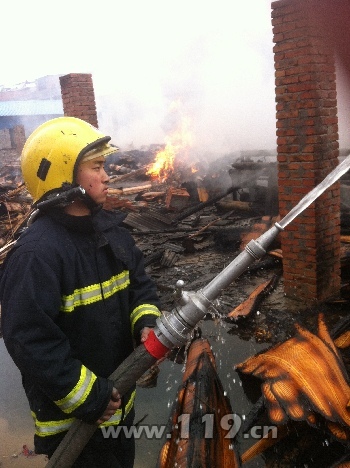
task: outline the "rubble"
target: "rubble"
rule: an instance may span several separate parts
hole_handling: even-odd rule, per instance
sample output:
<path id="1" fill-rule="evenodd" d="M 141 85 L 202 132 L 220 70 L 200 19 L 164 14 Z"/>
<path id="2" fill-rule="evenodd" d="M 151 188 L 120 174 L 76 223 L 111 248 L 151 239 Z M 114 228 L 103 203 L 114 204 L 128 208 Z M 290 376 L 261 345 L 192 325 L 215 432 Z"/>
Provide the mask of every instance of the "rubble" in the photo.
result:
<path id="1" fill-rule="evenodd" d="M 122 211 L 125 215 L 124 226 L 130 230 L 137 244 L 144 253 L 146 269 L 156 283 L 163 310 L 172 310 L 176 304 L 176 290 L 179 280 L 183 281 L 183 287 L 188 291 L 195 291 L 207 284 L 234 259 L 251 239 L 255 239 L 271 227 L 278 218 L 276 207 L 276 187 L 271 163 L 253 163 L 249 160 L 236 162 L 234 167 L 231 160 L 205 169 L 202 173 L 193 173 L 187 169 L 174 171 L 171 177 L 161 180 L 147 176 L 147 169 L 155 152 L 141 152 L 123 154 L 109 165 L 111 177 L 105 209 Z M 236 335 L 244 340 L 255 340 L 259 343 L 278 344 L 292 337 L 297 323 L 308 329 L 315 327 L 319 312 L 323 311 L 329 327 L 336 325 L 346 315 L 350 298 L 350 277 L 349 208 L 345 201 L 342 205 L 342 229 L 341 246 L 342 288 L 338 297 L 314 308 L 308 308 L 303 304 L 285 297 L 283 289 L 282 263 L 283 254 L 278 236 L 265 258 L 255 263 L 225 290 L 213 306 L 206 319 L 225 320 L 226 333 Z M 32 213 L 31 200 L 20 178 L 17 163 L 13 167 L 6 165 L 0 173 L 0 227 L 1 231 L 0 264 L 10 249 Z M 258 184 L 254 184 L 253 172 L 258 164 L 259 171 Z M 238 178 L 233 170 L 245 171 L 245 177 Z M 156 379 L 158 371 L 156 367 L 149 380 Z M 140 381 L 140 385 L 150 385 L 147 381 Z M 347 187 L 348 183 L 346 177 L 343 185 Z"/>
<path id="2" fill-rule="evenodd" d="M 262 159 L 254 160 L 248 156 L 237 160 L 226 157 L 212 165 L 202 166 L 201 171 L 194 172 L 187 168 L 177 168 L 167 178 L 160 180 L 146 173 L 159 147 L 143 151 L 135 150 L 117 153 L 106 167 L 111 177 L 105 209 L 125 212 L 124 224 L 132 233 L 145 256 L 145 261 L 150 273 L 156 277 L 162 271 L 162 280 L 170 283 L 169 291 L 180 278 L 197 286 L 202 278 L 214 277 L 249 241 L 258 237 L 278 220 L 276 210 L 276 169 L 274 162 L 269 162 L 266 153 Z M 13 164 L 6 164 L 0 173 L 0 226 L 1 233 L 0 250 L 0 263 L 24 226 L 31 213 L 31 201 L 20 177 L 18 158 L 14 158 Z M 244 276 L 249 275 L 253 287 L 252 274 L 258 277 L 272 268 L 276 274 L 281 271 L 282 254 L 278 237 L 267 258 L 262 259 L 260 269 L 253 266 Z M 349 255 L 347 229 L 345 225 L 342 241 L 342 269 L 345 274 L 349 264 Z M 230 308 L 222 310 L 224 315 L 238 306 L 236 290 L 223 291 L 224 303 L 229 295 Z M 165 307 L 171 307 L 172 296 L 167 293 L 162 298 Z M 348 180 L 344 177 L 344 191 L 348 189 Z M 283 290 L 283 277 L 276 292 Z M 347 210 L 346 202 L 341 209 Z"/>
<path id="3" fill-rule="evenodd" d="M 275 288 L 277 284 L 281 274 L 275 274 L 272 278 L 265 282 L 261 284 L 256 288 L 254 290 L 247 299 L 237 306 L 237 307 L 227 314 L 227 319 L 236 319 L 241 316 L 247 316 L 257 310 L 262 301 L 263 301 L 264 297 L 271 293 Z"/>

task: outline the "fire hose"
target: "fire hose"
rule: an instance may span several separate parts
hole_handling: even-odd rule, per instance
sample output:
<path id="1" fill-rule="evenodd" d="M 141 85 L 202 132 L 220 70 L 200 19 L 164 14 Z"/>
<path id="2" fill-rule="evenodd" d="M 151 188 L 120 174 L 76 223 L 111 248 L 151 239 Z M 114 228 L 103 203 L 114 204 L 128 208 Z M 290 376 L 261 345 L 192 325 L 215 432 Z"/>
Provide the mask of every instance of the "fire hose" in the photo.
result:
<path id="1" fill-rule="evenodd" d="M 159 359 L 165 356 L 170 349 L 181 347 L 188 341 L 193 330 L 205 316 L 222 290 L 226 288 L 237 278 L 254 262 L 260 259 L 266 254 L 268 246 L 272 243 L 278 234 L 326 190 L 350 169 L 350 165 L 350 154 L 332 171 L 328 174 L 324 180 L 306 195 L 299 202 L 286 216 L 258 238 L 249 242 L 241 253 L 208 284 L 203 288 L 194 293 L 179 292 L 181 307 L 177 307 L 171 311 L 165 312 L 157 319 L 155 328 L 151 331 L 145 343 L 138 346 L 129 356 L 108 378 L 114 381 L 114 386 L 121 395 L 127 392 L 146 371 Z M 70 468 L 98 427 L 94 424 L 89 424 L 76 419 L 48 462 L 45 468 Z"/>

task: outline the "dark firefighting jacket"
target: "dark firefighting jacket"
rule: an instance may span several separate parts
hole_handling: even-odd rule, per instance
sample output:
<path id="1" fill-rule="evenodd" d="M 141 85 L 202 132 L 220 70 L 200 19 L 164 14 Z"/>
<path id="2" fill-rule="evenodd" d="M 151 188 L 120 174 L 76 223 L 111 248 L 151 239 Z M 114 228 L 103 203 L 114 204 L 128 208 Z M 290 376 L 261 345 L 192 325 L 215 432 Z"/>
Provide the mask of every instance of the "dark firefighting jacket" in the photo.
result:
<path id="1" fill-rule="evenodd" d="M 107 378 L 133 350 L 139 339 L 141 330 L 146 326 L 154 326 L 160 307 L 154 284 L 145 272 L 142 255 L 128 231 L 120 226 L 121 220 L 116 213 L 100 210 L 92 216 L 82 217 L 70 216 L 57 209 L 49 215 L 42 215 L 21 235 L 4 263 L 0 286 L 3 338 L 10 355 L 21 372 L 24 387 L 35 423 L 35 447 L 37 453 L 47 453 L 53 442 L 62 438 L 76 417 L 90 423 L 97 421 L 104 411 L 110 399 L 113 383 Z M 132 409 L 135 392 L 134 388 L 123 397 L 123 405 L 105 425 L 118 424 Z"/>

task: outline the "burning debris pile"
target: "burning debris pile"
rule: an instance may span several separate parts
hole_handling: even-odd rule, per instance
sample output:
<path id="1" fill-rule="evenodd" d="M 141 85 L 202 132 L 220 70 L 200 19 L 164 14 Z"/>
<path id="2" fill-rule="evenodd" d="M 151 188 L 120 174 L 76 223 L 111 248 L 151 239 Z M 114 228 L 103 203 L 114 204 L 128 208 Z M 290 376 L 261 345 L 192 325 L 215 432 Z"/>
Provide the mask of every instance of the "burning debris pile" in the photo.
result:
<path id="1" fill-rule="evenodd" d="M 199 160 L 189 162 L 185 150 L 181 150 L 170 141 L 163 146 L 155 145 L 147 149 L 120 152 L 108 160 L 106 168 L 111 178 L 105 209 L 119 210 L 125 213 L 124 225 L 130 230 L 145 256 L 146 267 L 156 282 L 163 310 L 171 310 L 177 298 L 184 294 L 183 288 L 197 290 L 210 281 L 240 252 L 251 239 L 256 239 L 278 221 L 277 168 L 272 154 L 228 155 L 212 163 Z M 275 345 L 295 341 L 295 322 L 299 323 L 302 330 L 314 327 L 320 310 L 302 310 L 302 305 L 284 298 L 280 243 L 278 236 L 265 258 L 255 263 L 236 281 L 224 290 L 206 317 L 206 321 L 218 320 L 225 324 L 225 329 L 229 335 L 236 335 L 242 339 Z M 21 180 L 17 164 L 4 167 L 0 175 L 0 218 L 1 240 L 0 263 L 24 227 L 32 211 L 30 198 Z M 342 275 L 344 283 L 341 297 L 331 303 L 322 305 L 330 325 L 336 324 L 350 300 L 350 258 L 348 246 L 350 239 L 346 231 L 342 238 Z M 269 380 L 262 388 L 266 388 L 264 409 L 271 415 L 271 387 L 273 391 L 276 385 Z M 296 393 L 297 403 L 303 405 L 299 398 L 300 382 L 289 383 L 288 391 Z M 282 378 L 284 373 L 275 367 L 263 378 Z M 283 438 L 288 439 L 290 432 L 284 419 L 276 422 L 283 424 Z M 245 460 L 252 459 L 255 448 L 252 453 L 246 454 Z M 284 408 L 283 394 L 277 403 Z M 152 371 L 156 379 L 159 370 L 156 366 Z M 301 406 L 300 413 L 307 412 L 307 408 Z M 251 374 L 258 373 L 252 365 Z M 311 408 L 315 406 L 312 401 L 307 403 Z M 249 368 L 242 364 L 242 371 Z M 175 157 L 180 150 L 181 158 Z M 189 383 L 184 376 L 184 385 Z M 194 404 L 189 395 L 189 404 Z M 265 449 L 260 447 L 255 453 Z"/>
<path id="2" fill-rule="evenodd" d="M 173 285 L 159 285 L 165 307 L 171 307 L 175 285 L 179 277 L 197 286 L 202 277 L 207 278 L 216 274 L 227 261 L 228 257 L 240 252 L 251 239 L 255 239 L 270 228 L 278 218 L 277 169 L 274 155 L 263 151 L 227 155 L 213 162 L 203 162 L 203 158 L 189 157 L 185 139 L 176 134 L 164 145 L 152 145 L 141 150 L 120 151 L 107 160 L 106 169 L 111 177 L 105 209 L 125 212 L 124 225 L 131 230 L 146 259 L 146 264 L 154 277 L 160 276 Z M 18 162 L 4 166 L 0 174 L 0 198 L 1 260 L 26 224 L 31 212 L 31 200 L 22 182 Z M 278 236 L 266 258 L 250 268 L 245 276 L 249 276 L 250 294 L 260 284 L 255 279 L 273 268 L 274 288 L 281 291 L 282 254 Z M 223 293 L 223 315 L 239 313 L 234 309 L 240 305 L 229 300 L 232 290 Z M 344 235 L 342 239 L 342 266 L 345 274 L 348 267 L 348 236 Z M 267 300 L 271 294 L 260 291 L 258 303 L 264 295 Z M 342 187 L 344 191 L 348 190 L 350 184 L 346 180 Z M 344 284 L 345 301 L 350 297 L 345 294 L 350 287 Z M 270 281 L 272 277 L 264 277 L 262 283 Z M 193 263 L 200 268 L 196 274 Z M 346 202 L 342 207 L 342 213 L 347 207 Z"/>

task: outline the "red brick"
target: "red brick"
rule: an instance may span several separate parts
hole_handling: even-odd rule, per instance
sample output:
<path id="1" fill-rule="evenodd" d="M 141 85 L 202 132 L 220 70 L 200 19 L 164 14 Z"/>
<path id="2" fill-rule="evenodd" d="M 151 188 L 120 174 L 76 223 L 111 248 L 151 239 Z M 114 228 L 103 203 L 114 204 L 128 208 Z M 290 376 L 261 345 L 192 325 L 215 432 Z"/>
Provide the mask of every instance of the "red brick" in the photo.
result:
<path id="1" fill-rule="evenodd" d="M 275 46 L 274 50 L 276 95 L 277 141 L 277 155 L 279 182 L 279 203 L 281 215 L 285 214 L 307 193 L 335 167 L 339 153 L 338 126 L 336 99 L 335 67 L 329 48 L 322 35 L 316 28 L 307 24 L 307 16 L 303 10 L 304 3 L 291 0 L 281 0 L 272 4 L 272 20 Z M 298 296 L 306 300 L 318 301 L 337 292 L 340 286 L 340 264 L 339 255 L 340 233 L 340 195 L 339 186 L 326 193 L 288 226 L 281 236 L 282 242 L 285 291 L 287 295 Z"/>
<path id="2" fill-rule="evenodd" d="M 93 84 L 91 74 L 79 74 L 71 73 L 71 74 L 60 77 L 61 88 L 64 111 L 64 115 L 66 115 L 80 118 L 96 126 L 98 126 L 97 114 L 95 101 Z"/>

